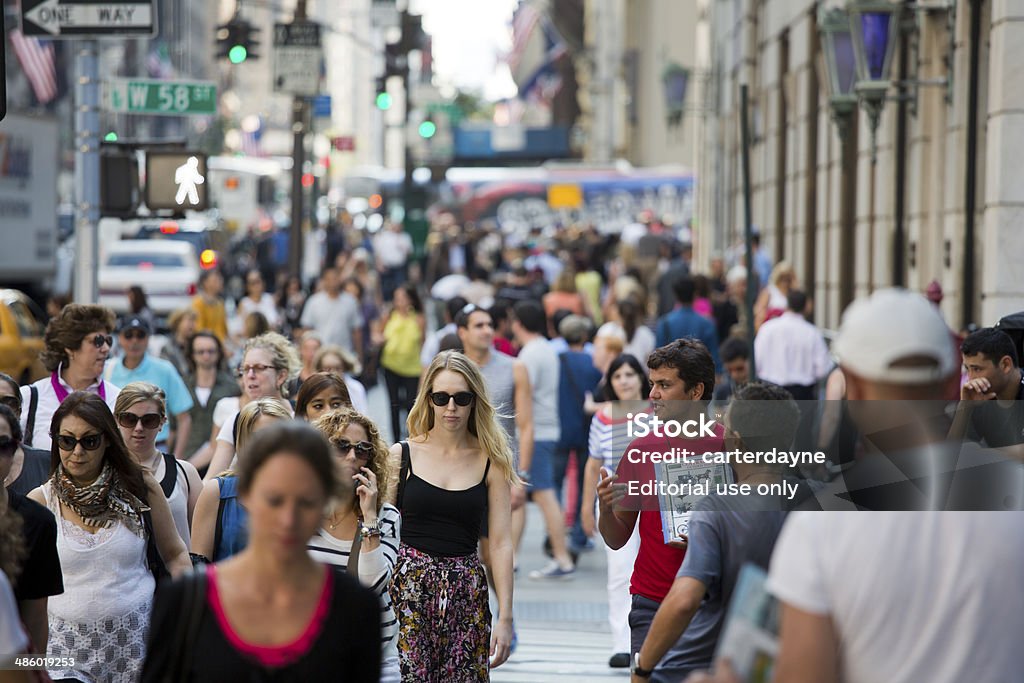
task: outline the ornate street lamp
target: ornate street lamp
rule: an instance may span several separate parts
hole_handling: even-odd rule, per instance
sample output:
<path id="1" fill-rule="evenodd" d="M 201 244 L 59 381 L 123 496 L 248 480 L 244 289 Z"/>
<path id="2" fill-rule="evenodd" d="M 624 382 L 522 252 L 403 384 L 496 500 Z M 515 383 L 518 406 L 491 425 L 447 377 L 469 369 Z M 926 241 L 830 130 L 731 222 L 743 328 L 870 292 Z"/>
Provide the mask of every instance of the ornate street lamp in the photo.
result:
<path id="1" fill-rule="evenodd" d="M 857 69 L 857 79 L 855 89 L 868 115 L 872 139 L 872 153 L 874 157 L 876 146 L 876 134 L 880 118 L 891 82 L 892 59 L 900 33 L 899 21 L 903 6 L 884 0 L 851 0 L 848 4 L 852 40 Z"/>
<path id="2" fill-rule="evenodd" d="M 681 122 L 685 108 L 685 102 L 689 79 L 691 74 L 690 70 L 676 63 L 672 63 L 665 67 L 662 75 L 668 124 L 673 127 L 678 126 Z"/>
<path id="3" fill-rule="evenodd" d="M 828 10 L 821 6 L 819 11 L 818 28 L 821 41 L 827 89 L 833 119 L 839 128 L 840 137 L 845 139 L 858 99 L 854 89 L 857 77 L 849 14 L 839 8 Z"/>

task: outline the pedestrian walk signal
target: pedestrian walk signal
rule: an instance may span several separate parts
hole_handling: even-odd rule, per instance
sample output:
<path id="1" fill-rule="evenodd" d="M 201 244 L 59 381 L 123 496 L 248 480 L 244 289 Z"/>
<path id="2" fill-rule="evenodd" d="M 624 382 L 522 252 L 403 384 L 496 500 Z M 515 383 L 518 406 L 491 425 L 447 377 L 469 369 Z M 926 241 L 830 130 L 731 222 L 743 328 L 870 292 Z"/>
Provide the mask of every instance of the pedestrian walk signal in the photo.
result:
<path id="1" fill-rule="evenodd" d="M 217 57 L 221 59 L 227 59 L 233 64 L 240 64 L 249 59 L 255 59 L 259 57 L 254 50 L 260 44 L 256 39 L 259 29 L 255 27 L 248 21 L 236 18 L 226 24 L 219 26 L 216 33 L 217 41 Z"/>
<path id="2" fill-rule="evenodd" d="M 185 210 L 204 211 L 208 208 L 208 200 L 206 180 L 207 174 L 207 156 L 201 153 L 176 150 L 168 152 L 162 151 L 146 151 L 146 169 L 145 204 L 151 210 L 169 210 L 181 215 Z"/>

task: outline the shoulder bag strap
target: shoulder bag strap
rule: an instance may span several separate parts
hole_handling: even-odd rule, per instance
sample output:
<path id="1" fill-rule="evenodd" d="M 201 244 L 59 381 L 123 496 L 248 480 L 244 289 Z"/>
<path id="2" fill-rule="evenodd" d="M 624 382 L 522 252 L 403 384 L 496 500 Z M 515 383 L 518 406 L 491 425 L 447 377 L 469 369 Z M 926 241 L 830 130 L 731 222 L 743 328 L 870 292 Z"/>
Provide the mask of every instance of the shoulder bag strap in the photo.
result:
<path id="1" fill-rule="evenodd" d="M 163 680 L 169 683 L 177 683 L 186 679 L 188 667 L 191 662 L 203 610 L 203 603 L 206 597 L 206 583 L 207 579 L 205 567 L 186 575 L 183 579 L 184 592 L 182 598 L 183 610 L 179 617 L 173 647 L 172 668 L 166 672 Z"/>
<path id="2" fill-rule="evenodd" d="M 575 397 L 581 406 L 585 403 L 585 398 L 579 388 L 571 367 L 568 362 L 567 353 L 562 353 L 559 357 L 563 371 L 568 380 Z"/>
<path id="3" fill-rule="evenodd" d="M 32 447 L 36 415 L 38 406 L 39 394 L 38 388 L 33 384 L 29 385 L 30 396 L 29 409 L 27 419 L 26 428 L 23 441 L 24 445 Z"/>
<path id="4" fill-rule="evenodd" d="M 346 568 L 346 572 L 351 576 L 358 579 L 358 568 L 361 549 L 362 536 L 361 527 L 361 520 L 357 527 L 350 551 L 348 562 Z"/>
<path id="5" fill-rule="evenodd" d="M 406 481 L 409 475 L 412 471 L 410 449 L 409 445 L 407 441 L 400 442 L 402 453 L 401 465 L 396 500 L 397 506 L 399 510 L 403 509 L 404 490 Z"/>

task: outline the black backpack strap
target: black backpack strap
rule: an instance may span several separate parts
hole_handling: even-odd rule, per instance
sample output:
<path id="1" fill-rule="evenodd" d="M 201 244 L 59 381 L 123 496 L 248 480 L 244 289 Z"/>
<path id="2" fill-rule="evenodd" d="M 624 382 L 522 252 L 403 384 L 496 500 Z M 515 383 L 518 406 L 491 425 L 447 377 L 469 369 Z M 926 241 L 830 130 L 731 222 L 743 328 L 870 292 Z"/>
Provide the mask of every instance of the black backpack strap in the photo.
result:
<path id="1" fill-rule="evenodd" d="M 402 455 L 400 473 L 398 485 L 397 500 L 397 506 L 399 510 L 403 509 L 403 503 L 405 483 L 412 471 L 410 448 L 407 441 L 400 442 L 402 450 Z"/>
<path id="2" fill-rule="evenodd" d="M 188 475 L 182 463 L 175 458 L 175 463 L 177 467 L 185 477 L 186 489 L 186 499 L 190 498 L 191 489 L 191 485 L 189 481 Z"/>
<path id="3" fill-rule="evenodd" d="M 165 498 L 169 499 L 173 493 L 176 484 L 177 474 L 176 460 L 173 455 L 166 453 L 162 453 L 162 457 L 165 465 L 165 473 L 163 479 L 159 482 Z"/>
<path id="4" fill-rule="evenodd" d="M 216 523 L 215 528 L 215 534 L 213 550 L 211 561 L 215 561 L 222 541 L 222 529 L 224 512 L 226 505 L 226 499 L 222 497 L 219 498 Z M 224 485 L 220 482 L 217 482 L 221 485 Z"/>
<path id="5" fill-rule="evenodd" d="M 36 415 L 38 406 L 39 394 L 38 388 L 33 384 L 29 384 L 30 399 L 25 432 L 23 440 L 23 444 L 32 448 L 33 442 L 33 437 Z"/>
<path id="6" fill-rule="evenodd" d="M 142 512 L 143 526 L 146 533 L 146 547 L 147 565 L 156 582 L 158 583 L 171 576 L 160 554 L 156 543 L 154 527 L 152 519 L 151 513 L 148 509 Z"/>

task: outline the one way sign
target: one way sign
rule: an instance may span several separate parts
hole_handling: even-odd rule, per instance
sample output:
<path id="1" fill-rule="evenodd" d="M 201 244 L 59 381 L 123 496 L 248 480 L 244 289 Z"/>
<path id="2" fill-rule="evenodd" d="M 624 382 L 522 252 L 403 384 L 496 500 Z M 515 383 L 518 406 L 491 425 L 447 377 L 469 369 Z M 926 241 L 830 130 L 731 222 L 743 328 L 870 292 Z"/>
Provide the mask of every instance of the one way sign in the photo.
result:
<path id="1" fill-rule="evenodd" d="M 112 2 L 98 2 L 94 0 L 21 0 L 22 33 L 28 36 L 42 36 L 52 38 L 98 38 L 130 35 L 141 36 L 155 36 L 154 0 L 116 0 Z"/>

